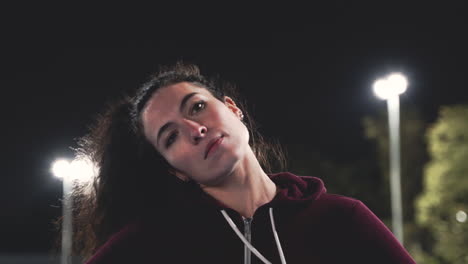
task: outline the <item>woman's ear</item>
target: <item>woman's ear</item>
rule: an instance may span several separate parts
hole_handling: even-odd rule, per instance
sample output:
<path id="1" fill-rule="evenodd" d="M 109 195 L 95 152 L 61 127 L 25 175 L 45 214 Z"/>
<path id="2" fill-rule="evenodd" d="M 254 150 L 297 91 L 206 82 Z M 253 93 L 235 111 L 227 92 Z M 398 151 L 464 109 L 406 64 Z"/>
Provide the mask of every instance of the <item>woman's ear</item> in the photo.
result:
<path id="1" fill-rule="evenodd" d="M 227 107 L 235 114 L 237 115 L 240 120 L 242 120 L 244 116 L 243 117 L 242 111 L 238 108 L 233 99 L 227 96 L 224 96 L 224 102 Z"/>

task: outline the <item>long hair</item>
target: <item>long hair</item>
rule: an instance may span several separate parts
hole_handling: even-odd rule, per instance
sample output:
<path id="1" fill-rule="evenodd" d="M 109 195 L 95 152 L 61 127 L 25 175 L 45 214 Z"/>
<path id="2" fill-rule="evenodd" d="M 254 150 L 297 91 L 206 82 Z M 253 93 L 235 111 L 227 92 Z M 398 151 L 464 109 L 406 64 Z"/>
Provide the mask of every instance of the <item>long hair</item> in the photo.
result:
<path id="1" fill-rule="evenodd" d="M 241 101 L 234 86 L 218 79 L 207 79 L 201 75 L 198 66 L 179 62 L 172 66 L 161 67 L 160 71 L 151 77 L 149 81 L 135 91 L 133 96 L 125 96 L 113 103 L 108 105 L 105 111 L 97 117 L 88 134 L 78 140 L 77 155 L 87 157 L 93 161 L 99 169 L 97 176 L 87 186 L 77 186 L 73 192 L 74 210 L 74 232 L 73 236 L 74 244 L 74 253 L 83 257 L 88 258 L 114 233 L 131 221 L 143 218 L 155 211 L 150 208 L 158 208 L 158 213 L 175 206 L 173 202 L 184 183 L 169 173 L 170 166 L 165 160 L 145 138 L 142 131 L 141 112 L 147 102 L 154 92 L 163 87 L 182 82 L 189 82 L 211 92 L 218 100 L 222 101 L 225 95 L 230 96 L 238 104 L 244 115 L 244 123 L 248 129 L 250 135 L 249 144 L 265 172 L 282 171 L 285 167 L 286 160 L 281 147 L 278 143 L 268 142 L 260 135 L 254 121 L 249 115 L 245 103 Z"/>

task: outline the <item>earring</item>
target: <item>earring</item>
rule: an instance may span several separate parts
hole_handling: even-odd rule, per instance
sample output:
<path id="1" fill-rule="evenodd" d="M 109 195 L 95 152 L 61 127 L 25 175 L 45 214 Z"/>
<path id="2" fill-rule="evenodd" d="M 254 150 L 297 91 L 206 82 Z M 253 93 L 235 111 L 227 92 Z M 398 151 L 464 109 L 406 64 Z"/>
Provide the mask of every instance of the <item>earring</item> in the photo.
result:
<path id="1" fill-rule="evenodd" d="M 244 116 L 241 111 L 240 116 L 240 120 L 243 120 Z"/>

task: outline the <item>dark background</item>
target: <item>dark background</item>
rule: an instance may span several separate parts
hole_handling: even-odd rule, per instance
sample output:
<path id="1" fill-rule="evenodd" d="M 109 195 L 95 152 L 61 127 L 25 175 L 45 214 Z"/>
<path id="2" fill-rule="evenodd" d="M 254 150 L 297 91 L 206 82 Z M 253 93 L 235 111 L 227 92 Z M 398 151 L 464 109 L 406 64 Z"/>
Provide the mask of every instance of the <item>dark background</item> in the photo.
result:
<path id="1" fill-rule="evenodd" d="M 0 197 L 2 212 L 0 231 L 0 255 L 46 254 L 50 250 L 54 237 L 52 221 L 60 215 L 61 181 L 51 176 L 50 165 L 55 159 L 61 157 L 72 158 L 76 139 L 86 133 L 86 128 L 108 100 L 116 98 L 124 91 L 130 91 L 142 84 L 161 64 L 172 63 L 180 59 L 198 64 L 205 75 L 219 75 L 222 79 L 235 83 L 248 103 L 251 113 L 259 123 L 261 132 L 269 137 L 277 138 L 286 147 L 299 145 L 317 152 L 326 159 L 336 162 L 352 162 L 358 159 L 371 159 L 374 147 L 365 140 L 361 119 L 367 115 L 374 115 L 387 109 L 385 103 L 373 95 L 372 84 L 378 78 L 395 71 L 405 73 L 409 82 L 408 91 L 400 97 L 402 106 L 413 106 L 421 111 L 426 122 L 433 122 L 441 105 L 468 103 L 468 57 L 467 18 L 462 5 L 446 5 L 442 7 L 435 6 L 423 11 L 406 13 L 405 19 L 375 20 L 378 13 L 367 21 L 355 13 L 346 12 L 347 6 L 338 6 L 339 14 L 314 22 L 299 22 L 290 28 L 273 26 L 259 30 L 255 28 L 245 34 L 203 29 L 170 32 L 163 34 L 156 28 L 146 32 L 142 38 L 121 36 L 117 27 L 104 32 L 99 30 L 75 33 L 80 23 L 50 31 L 39 30 L 58 21 L 36 26 L 34 18 L 23 23 L 17 19 L 3 36 L 9 46 L 2 50 L 1 104 L 2 108 L 2 176 L 0 186 Z"/>

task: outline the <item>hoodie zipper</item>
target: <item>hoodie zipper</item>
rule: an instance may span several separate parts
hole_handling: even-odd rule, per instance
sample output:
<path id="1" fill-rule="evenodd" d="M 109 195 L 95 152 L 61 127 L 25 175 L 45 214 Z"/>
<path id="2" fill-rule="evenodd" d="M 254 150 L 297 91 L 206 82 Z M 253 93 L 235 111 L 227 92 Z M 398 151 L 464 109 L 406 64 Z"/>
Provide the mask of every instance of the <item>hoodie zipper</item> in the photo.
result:
<path id="1" fill-rule="evenodd" d="M 244 218 L 243 216 L 244 228 L 244 236 L 249 243 L 251 243 L 251 234 L 252 230 L 251 230 L 253 218 Z M 250 264 L 251 262 L 251 253 L 250 249 L 246 246 L 244 246 L 244 264 Z"/>

